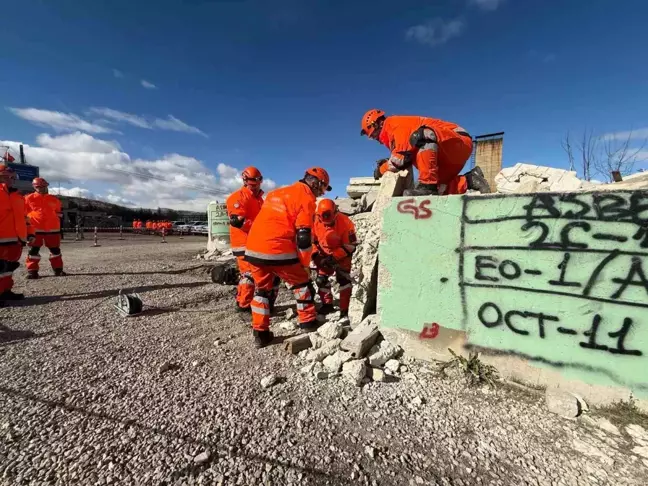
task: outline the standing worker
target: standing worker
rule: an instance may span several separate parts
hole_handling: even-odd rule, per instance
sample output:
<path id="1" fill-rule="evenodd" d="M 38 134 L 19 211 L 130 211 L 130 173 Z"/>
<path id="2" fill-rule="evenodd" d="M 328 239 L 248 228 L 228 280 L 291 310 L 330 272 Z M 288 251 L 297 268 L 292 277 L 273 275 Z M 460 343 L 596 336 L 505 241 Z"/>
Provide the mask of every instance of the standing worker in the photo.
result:
<path id="1" fill-rule="evenodd" d="M 15 179 L 15 172 L 9 167 L 5 165 L 0 165 L 0 306 L 4 305 L 6 301 L 24 300 L 24 294 L 12 292 L 13 282 L 12 273 L 19 267 L 19 262 L 22 252 L 22 248 L 26 242 L 31 241 L 34 237 L 26 217 L 24 197 L 12 186 Z"/>
<path id="2" fill-rule="evenodd" d="M 251 304 L 253 333 L 256 347 L 260 348 L 269 344 L 274 336 L 269 329 L 270 317 L 270 302 L 274 276 L 278 277 L 290 285 L 296 299 L 299 322 L 302 329 L 313 329 L 317 327 L 316 311 L 314 303 L 315 290 L 310 280 L 309 269 L 313 243 L 312 232 L 316 198 L 331 190 L 329 174 L 323 169 L 318 167 L 307 169 L 303 179 L 289 186 L 273 190 L 268 195 L 248 235 L 245 255 L 245 259 L 250 265 L 256 288 L 255 296 Z"/>
<path id="3" fill-rule="evenodd" d="M 350 275 L 353 255 L 357 244 L 355 225 L 348 216 L 338 212 L 335 202 L 329 199 L 323 199 L 318 203 L 314 225 L 314 231 L 315 239 L 314 243 L 313 260 L 317 269 L 316 283 L 322 304 L 318 314 L 327 314 L 333 312 L 333 297 L 329 277 L 335 275 L 339 287 L 340 320 L 348 320 L 348 313 L 352 290 L 352 284 Z"/>
<path id="4" fill-rule="evenodd" d="M 491 192 L 480 168 L 476 167 L 463 176 L 459 175 L 472 153 L 472 138 L 463 128 L 454 123 L 432 118 L 416 116 L 386 116 L 383 110 L 371 109 L 363 116 L 361 122 L 361 134 L 379 142 L 387 147 L 391 152 L 390 158 L 380 160 L 373 176 L 378 179 L 387 171 L 396 172 L 414 165 L 418 170 L 419 174 L 417 186 L 413 189 L 405 191 L 404 195 L 410 196 L 464 194 L 469 188 L 485 193 Z"/>
<path id="5" fill-rule="evenodd" d="M 48 193 L 48 183 L 45 179 L 38 177 L 33 180 L 32 184 L 36 192 L 30 194 L 25 197 L 26 212 L 31 226 L 35 234 L 35 239 L 29 243 L 29 249 L 26 261 L 26 265 L 28 272 L 27 279 L 35 279 L 39 278 L 40 248 L 45 245 L 50 253 L 49 261 L 56 276 L 65 276 L 60 246 L 61 242 L 60 215 L 62 215 L 61 202 L 57 197 Z"/>
<path id="6" fill-rule="evenodd" d="M 247 312 L 251 310 L 250 306 L 254 296 L 255 285 L 252 276 L 250 264 L 245 259 L 246 243 L 252 224 L 259 213 L 263 204 L 263 193 L 261 186 L 263 179 L 261 172 L 256 167 L 247 167 L 242 173 L 243 187 L 233 193 L 227 198 L 226 203 L 230 226 L 229 230 L 232 253 L 236 256 L 240 277 L 237 289 L 236 302 L 238 311 Z"/>

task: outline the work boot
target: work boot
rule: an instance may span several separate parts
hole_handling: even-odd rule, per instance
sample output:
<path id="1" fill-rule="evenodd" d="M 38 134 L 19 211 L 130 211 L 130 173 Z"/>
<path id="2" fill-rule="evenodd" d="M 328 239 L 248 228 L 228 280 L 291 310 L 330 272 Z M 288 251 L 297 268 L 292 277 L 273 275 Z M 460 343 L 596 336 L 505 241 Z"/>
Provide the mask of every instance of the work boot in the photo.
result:
<path id="1" fill-rule="evenodd" d="M 251 307 L 241 307 L 237 302 L 236 308 L 238 312 L 245 313 L 250 313 L 251 311 Z"/>
<path id="2" fill-rule="evenodd" d="M 403 196 L 419 196 L 438 195 L 438 189 L 437 184 L 425 184 L 418 182 L 415 188 L 411 189 L 407 189 L 403 192 Z"/>
<path id="3" fill-rule="evenodd" d="M 20 293 L 14 293 L 14 292 L 10 290 L 3 291 L 5 292 L 0 293 L 0 301 L 13 301 L 22 300 L 25 298 L 24 294 Z"/>
<path id="4" fill-rule="evenodd" d="M 348 311 L 340 311 L 339 322 L 343 325 L 349 324 L 350 323 L 350 319 L 348 315 Z"/>
<path id="5" fill-rule="evenodd" d="M 259 331 L 255 330 L 253 331 L 254 341 L 254 346 L 258 349 L 262 348 L 268 345 L 272 342 L 274 338 L 274 334 L 269 330 L 263 331 Z"/>
<path id="6" fill-rule="evenodd" d="M 491 193 L 491 189 L 489 184 L 485 178 L 482 170 L 478 165 L 464 175 L 467 181 L 468 189 L 478 191 L 483 194 Z"/>
<path id="7" fill-rule="evenodd" d="M 329 304 L 322 304 L 317 313 L 320 315 L 327 315 L 335 311 L 333 304 L 327 303 Z"/>
<path id="8" fill-rule="evenodd" d="M 29 271 L 26 278 L 31 280 L 32 279 L 38 279 L 39 277 L 39 275 L 37 271 Z"/>
<path id="9" fill-rule="evenodd" d="M 310 321 L 302 323 L 299 324 L 300 329 L 306 331 L 311 331 L 315 330 L 319 327 L 320 323 L 315 319 Z"/>
<path id="10" fill-rule="evenodd" d="M 55 269 L 54 271 L 54 275 L 58 277 L 67 276 L 67 273 L 62 269 Z"/>

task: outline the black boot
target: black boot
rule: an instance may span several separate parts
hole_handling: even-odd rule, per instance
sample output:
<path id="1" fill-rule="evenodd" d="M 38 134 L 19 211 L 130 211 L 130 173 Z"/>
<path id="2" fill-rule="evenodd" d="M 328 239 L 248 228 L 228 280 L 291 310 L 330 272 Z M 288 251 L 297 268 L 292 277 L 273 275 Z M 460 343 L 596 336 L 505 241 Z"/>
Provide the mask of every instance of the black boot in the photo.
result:
<path id="1" fill-rule="evenodd" d="M 67 273 L 62 269 L 55 269 L 54 272 L 55 276 L 59 277 L 66 276 L 67 276 Z"/>
<path id="2" fill-rule="evenodd" d="M 274 334 L 269 330 L 263 331 L 259 331 L 255 330 L 253 331 L 254 341 L 254 346 L 258 349 L 262 348 L 268 345 L 272 342 L 274 338 Z"/>
<path id="3" fill-rule="evenodd" d="M 418 182 L 415 188 L 411 189 L 407 189 L 403 192 L 403 196 L 417 196 L 438 195 L 438 189 L 437 184 L 425 184 Z"/>
<path id="4" fill-rule="evenodd" d="M 468 189 L 478 191 L 482 194 L 491 193 L 491 189 L 489 184 L 485 178 L 483 172 L 479 166 L 475 166 L 472 170 L 465 174 L 466 179 L 467 181 Z"/>
<path id="5" fill-rule="evenodd" d="M 26 278 L 29 279 L 38 279 L 39 277 L 39 275 L 37 271 L 29 271 Z"/>
<path id="6" fill-rule="evenodd" d="M 245 313 L 250 313 L 251 311 L 251 307 L 242 307 L 238 305 L 238 303 L 237 302 L 236 308 L 238 312 Z"/>
<path id="7" fill-rule="evenodd" d="M 317 329 L 320 325 L 318 321 L 316 319 L 307 322 L 301 323 L 300 322 L 299 326 L 301 330 L 310 331 Z"/>
<path id="8" fill-rule="evenodd" d="M 326 315 L 331 313 L 335 311 L 333 304 L 322 304 L 317 313 L 320 315 Z"/>
<path id="9" fill-rule="evenodd" d="M 0 294 L 0 301 L 13 301 L 22 300 L 25 298 L 24 294 L 20 293 L 15 293 L 11 290 L 7 290 Z"/>

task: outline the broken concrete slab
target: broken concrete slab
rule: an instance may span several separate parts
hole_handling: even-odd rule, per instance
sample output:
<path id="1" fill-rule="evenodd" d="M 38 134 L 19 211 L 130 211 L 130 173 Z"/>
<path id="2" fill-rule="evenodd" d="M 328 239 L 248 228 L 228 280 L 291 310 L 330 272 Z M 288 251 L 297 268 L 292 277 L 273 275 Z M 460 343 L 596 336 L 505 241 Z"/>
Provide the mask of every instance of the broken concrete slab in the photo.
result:
<path id="1" fill-rule="evenodd" d="M 368 193 L 373 190 L 377 186 L 373 185 L 349 185 L 346 189 L 347 194 L 350 198 L 355 199 L 360 199 L 363 195 Z"/>
<path id="2" fill-rule="evenodd" d="M 289 338 L 284 341 L 284 349 L 292 354 L 297 354 L 312 347 L 312 343 L 309 334 L 303 334 Z"/>
<path id="3" fill-rule="evenodd" d="M 317 334 L 328 341 L 334 339 L 341 337 L 344 330 L 341 322 L 331 321 L 324 324 L 317 329 Z"/>
<path id="4" fill-rule="evenodd" d="M 353 358 L 363 358 L 373 346 L 380 336 L 380 332 L 378 331 L 379 319 L 377 315 L 370 315 L 364 320 L 344 339 L 340 345 L 341 350 L 350 352 Z"/>
<path id="5" fill-rule="evenodd" d="M 512 167 L 502 169 L 495 179 L 497 187 L 497 192 L 504 193 L 518 193 L 552 191 L 559 192 L 565 192 L 578 191 L 583 189 L 583 181 L 578 178 L 576 172 L 549 167 L 519 163 Z"/>
<path id="6" fill-rule="evenodd" d="M 365 362 L 362 358 L 358 360 L 352 360 L 347 362 L 343 364 L 342 370 L 342 374 L 345 379 L 350 382 L 357 386 L 361 386 L 367 372 Z"/>
<path id="7" fill-rule="evenodd" d="M 326 357 L 322 362 L 323 365 L 326 370 L 335 373 L 339 372 L 344 364 L 352 359 L 351 353 L 346 352 L 339 350 L 333 354 Z"/>
<path id="8" fill-rule="evenodd" d="M 376 344 L 370 349 L 368 358 L 369 364 L 373 367 L 378 367 L 382 366 L 390 360 L 398 356 L 402 351 L 400 347 L 388 341 L 384 340 Z"/>
<path id="9" fill-rule="evenodd" d="M 362 212 L 362 203 L 358 200 L 347 198 L 336 198 L 334 202 L 335 202 L 340 212 L 349 216 Z"/>
<path id="10" fill-rule="evenodd" d="M 381 182 L 380 180 L 376 180 L 373 176 L 367 176 L 363 177 L 353 177 L 349 179 L 349 185 L 367 185 L 380 186 Z"/>
<path id="11" fill-rule="evenodd" d="M 582 406 L 580 400 L 572 394 L 560 388 L 547 388 L 545 394 L 545 401 L 549 411 L 564 418 L 574 419 L 582 413 Z"/>
<path id="12" fill-rule="evenodd" d="M 328 342 L 320 348 L 311 350 L 305 358 L 309 361 L 314 361 L 321 362 L 328 356 L 335 353 L 339 348 L 340 344 L 342 340 L 338 338 Z"/>
<path id="13" fill-rule="evenodd" d="M 379 193 L 379 189 L 373 189 L 362 196 L 360 200 L 360 206 L 363 212 L 371 211 Z"/>

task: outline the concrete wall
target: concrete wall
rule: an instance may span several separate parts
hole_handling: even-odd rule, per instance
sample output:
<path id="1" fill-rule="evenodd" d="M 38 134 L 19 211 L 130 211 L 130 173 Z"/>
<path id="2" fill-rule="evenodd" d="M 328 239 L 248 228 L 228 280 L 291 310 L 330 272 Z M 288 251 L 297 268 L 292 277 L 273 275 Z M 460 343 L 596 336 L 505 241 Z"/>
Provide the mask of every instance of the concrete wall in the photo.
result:
<path id="1" fill-rule="evenodd" d="M 513 376 L 534 384 L 572 383 L 597 396 L 606 389 L 608 398 L 627 398 L 631 391 L 638 397 L 648 397 L 648 191 L 623 192 L 515 195 L 459 196 L 409 199 L 395 197 L 385 210 L 379 251 L 378 310 L 387 335 L 391 328 L 411 331 L 405 339 L 415 338 L 429 350 L 429 357 L 443 358 L 448 346 L 458 349 L 473 347 L 487 350 L 505 376 Z"/>

